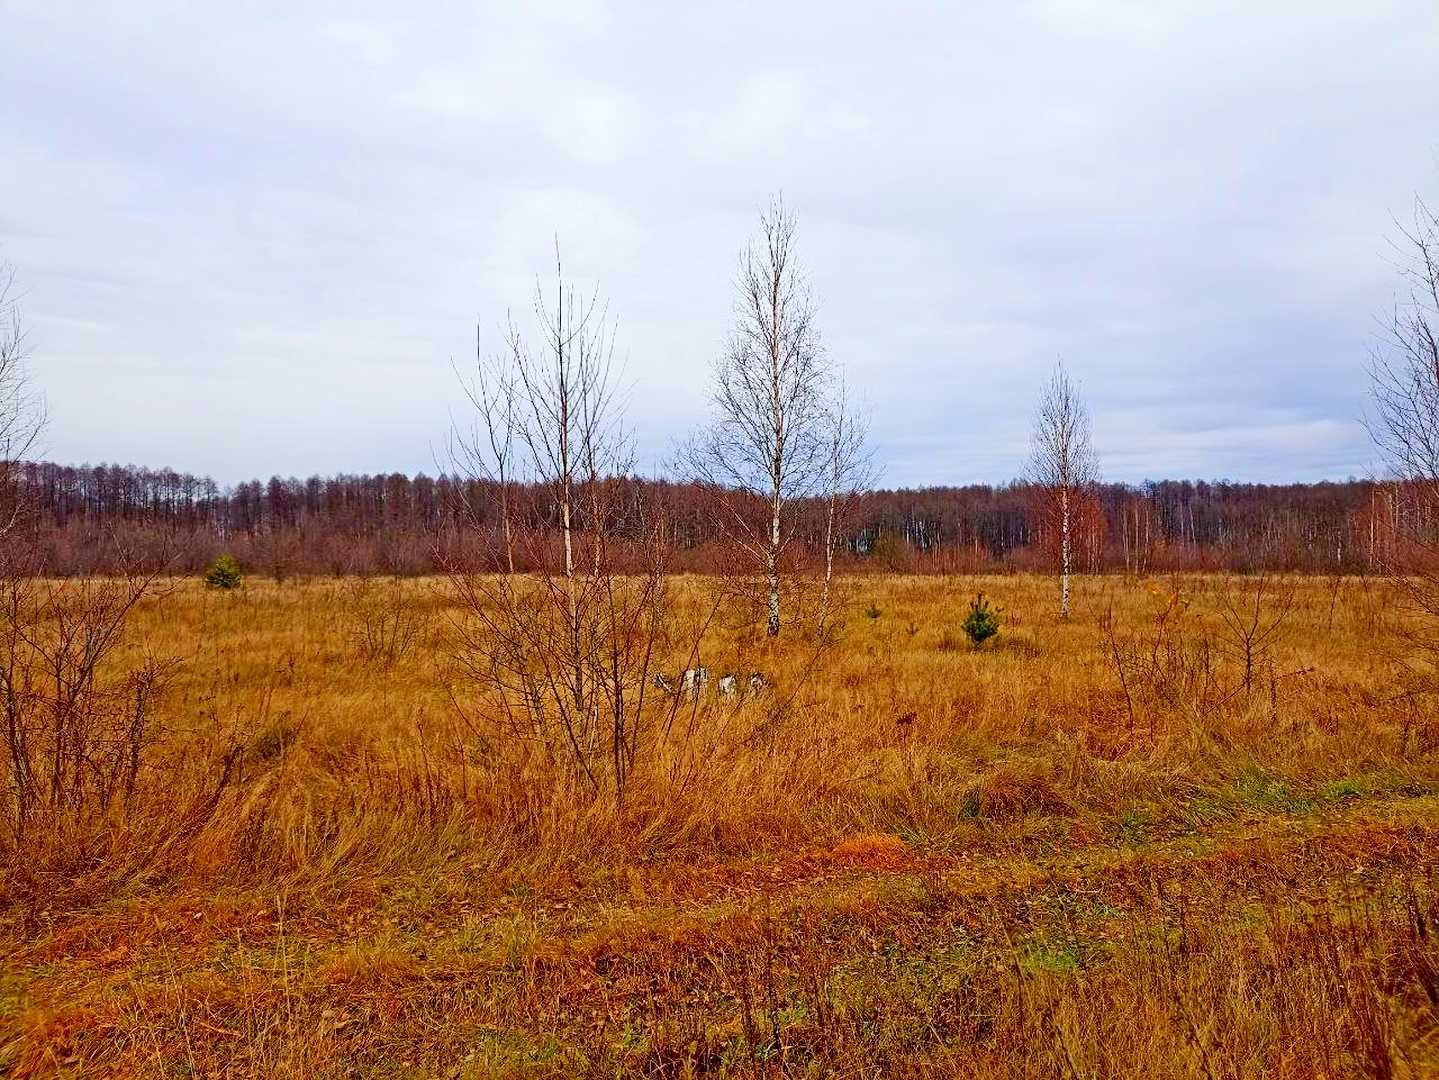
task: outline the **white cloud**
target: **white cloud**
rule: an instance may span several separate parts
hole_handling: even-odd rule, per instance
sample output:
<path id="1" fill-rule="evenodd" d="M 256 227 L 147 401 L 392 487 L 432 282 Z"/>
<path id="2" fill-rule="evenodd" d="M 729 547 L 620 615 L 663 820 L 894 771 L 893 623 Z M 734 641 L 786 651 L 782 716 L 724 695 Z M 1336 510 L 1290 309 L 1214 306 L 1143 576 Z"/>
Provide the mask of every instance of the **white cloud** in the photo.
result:
<path id="1" fill-rule="evenodd" d="M 448 361 L 470 354 L 473 331 L 528 305 L 536 274 L 548 274 L 556 232 L 576 275 L 602 284 L 619 316 L 636 425 L 651 461 L 702 414 L 704 378 L 726 332 L 735 259 L 769 193 L 781 187 L 798 213 L 828 343 L 870 401 L 889 483 L 1005 479 L 1019 470 L 1035 387 L 1060 354 L 1083 379 L 1111 475 L 1213 474 L 1274 479 L 1358 472 L 1369 453 L 1359 429 L 1365 348 L 1395 285 L 1383 238 L 1416 189 L 1434 190 L 1439 10 L 1421 0 L 1364 5 L 1182 6 L 1072 0 L 989 6 L 917 4 L 883 14 L 861 4 L 610 5 L 590 0 L 489 8 L 442 2 L 329 9 L 309 4 L 93 6 L 31 0 L 6 6 L 6 36 L 25 43 L 0 74 L 0 252 L 17 264 L 53 418 L 50 451 L 57 459 L 116 458 L 211 471 L 228 480 L 256 473 L 429 467 L 454 394 Z"/>

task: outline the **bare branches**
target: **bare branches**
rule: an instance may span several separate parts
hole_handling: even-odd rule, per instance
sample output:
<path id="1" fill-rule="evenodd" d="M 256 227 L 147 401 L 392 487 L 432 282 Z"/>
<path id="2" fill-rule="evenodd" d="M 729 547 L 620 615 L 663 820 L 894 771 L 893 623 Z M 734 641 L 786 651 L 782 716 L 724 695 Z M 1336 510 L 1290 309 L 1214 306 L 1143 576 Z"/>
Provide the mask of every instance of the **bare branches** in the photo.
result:
<path id="1" fill-rule="evenodd" d="M 480 327 L 476 326 L 476 361 L 474 377 L 468 381 L 460 376 L 463 391 L 472 409 L 469 425 L 453 429 L 450 440 L 450 459 L 457 472 L 471 481 L 479 481 L 496 492 L 500 522 L 498 531 L 503 547 L 506 572 L 515 573 L 514 545 L 513 488 L 518 478 L 515 448 L 518 426 L 512 358 L 522 346 L 512 322 L 506 338 L 507 354 L 484 353 Z M 466 485 L 455 485 L 455 494 L 459 501 L 458 514 L 472 528 L 479 528 L 484 520 L 483 510 L 473 505 L 471 488 Z"/>
<path id="2" fill-rule="evenodd" d="M 1371 370 L 1375 416 L 1369 424 L 1371 435 L 1385 455 L 1395 478 L 1429 488 L 1439 487 L 1439 216 L 1420 201 L 1416 203 L 1414 225 L 1400 228 L 1400 249 L 1406 258 L 1401 271 L 1409 286 L 1407 302 L 1396 306 L 1383 346 L 1374 351 Z"/>
<path id="3" fill-rule="evenodd" d="M 728 486 L 761 491 L 776 489 L 782 499 L 798 498 L 810 491 L 821 461 L 821 445 L 816 432 L 822 417 L 826 375 L 812 297 L 795 257 L 796 220 L 777 199 L 761 218 L 761 239 L 744 253 L 737 281 L 736 321 L 727 348 L 716 365 L 712 397 L 719 418 L 708 434 L 716 452 L 710 460 L 710 479 Z"/>
<path id="4" fill-rule="evenodd" d="M 391 667 L 407 654 L 425 635 L 431 622 L 429 610 L 415 602 L 396 581 L 382 585 L 367 577 L 359 576 L 348 580 L 341 590 L 342 608 L 349 617 L 351 643 L 367 663 L 387 668 Z"/>
<path id="5" fill-rule="evenodd" d="M 832 400 L 835 378 L 818 333 L 814 301 L 795 254 L 796 221 L 777 197 L 760 217 L 760 238 L 743 254 L 736 283 L 735 323 L 726 349 L 714 367 L 712 389 L 713 423 L 687 449 L 691 473 L 712 491 L 731 539 L 761 570 L 765 583 L 768 636 L 778 636 L 781 623 L 780 577 L 782 557 L 794 531 L 788 507 L 795 500 L 832 490 L 837 460 L 844 475 L 862 455 L 850 444 L 864 432 L 851 419 L 839 425 L 838 443 L 834 439 L 836 411 Z"/>
<path id="6" fill-rule="evenodd" d="M 1045 487 L 1081 490 L 1097 481 L 1097 462 L 1092 448 L 1090 417 L 1074 382 L 1061 360 L 1057 365 L 1042 392 L 1031 439 L 1031 459 L 1029 475 L 1032 482 Z"/>
<path id="7" fill-rule="evenodd" d="M 14 285 L 14 270 L 7 264 L 0 260 L 0 540 L 12 531 L 23 517 L 19 470 L 20 463 L 34 450 L 45 423 L 43 405 L 30 390 L 26 367 L 26 338 Z"/>
<path id="8" fill-rule="evenodd" d="M 1242 669 L 1242 686 L 1246 697 L 1252 692 L 1254 680 L 1260 668 L 1272 664 L 1272 651 L 1294 606 L 1295 596 L 1293 584 L 1282 578 L 1260 575 L 1251 579 L 1233 581 L 1220 592 L 1220 618 L 1228 633 L 1227 647 Z"/>
<path id="9" fill-rule="evenodd" d="M 1432 653 L 1439 654 L 1439 559 L 1434 537 L 1439 519 L 1439 215 L 1417 200 L 1412 227 L 1400 226 L 1396 245 L 1405 259 L 1400 269 L 1408 286 L 1407 300 L 1396 307 L 1384 341 L 1375 349 L 1370 367 L 1373 412 L 1368 422 L 1370 434 L 1384 458 L 1395 487 L 1394 537 L 1384 557 L 1385 568 L 1405 593 L 1425 626 L 1415 634 L 1416 642 Z"/>
<path id="10" fill-rule="evenodd" d="M 825 629 L 831 607 L 836 539 L 865 492 L 873 486 L 877 471 L 867 445 L 868 417 L 851 406 L 846 385 L 841 378 L 835 396 L 827 403 L 823 433 L 824 462 L 823 477 L 826 490 L 826 512 L 824 536 L 824 574 L 818 625 L 821 632 Z"/>
<path id="11" fill-rule="evenodd" d="M 88 818 L 99 822 L 116 801 L 131 796 L 145 753 L 154 739 L 147 708 L 151 697 L 174 664 L 151 659 L 119 680 L 107 677 L 105 662 L 115 652 L 134 607 L 155 592 L 158 573 L 132 571 L 121 577 L 48 580 L 32 577 L 29 566 L 19 565 L 0 572 L 0 713 L 3 717 L 5 823 L 9 830 L 6 845 L 18 851 L 32 823 L 55 829 Z"/>
<path id="12" fill-rule="evenodd" d="M 1048 513 L 1060 532 L 1061 562 L 1061 618 L 1068 618 L 1075 523 L 1083 499 L 1097 480 L 1098 467 L 1091 440 L 1089 414 L 1061 361 L 1043 390 L 1031 438 L 1030 480 L 1045 494 Z"/>
<path id="13" fill-rule="evenodd" d="M 659 704 L 649 692 L 651 667 L 667 637 L 669 621 L 665 602 L 666 534 L 663 520 L 645 498 L 644 486 L 628 479 L 633 458 L 620 421 L 613 377 L 614 324 L 597 292 L 584 296 L 565 280 L 557 248 L 553 294 L 537 285 L 530 335 L 509 323 L 503 360 L 480 360 L 478 377 L 466 393 L 474 410 L 473 432 L 457 440 L 471 473 L 499 483 L 508 573 L 490 577 L 456 567 L 451 577 L 465 615 L 456 623 L 459 668 L 474 698 L 458 703 L 475 730 L 492 729 L 510 749 L 531 748 L 547 760 L 568 762 L 572 779 L 594 797 L 606 792 L 622 803 L 633 765 L 658 725 Z M 533 529 L 511 530 L 511 485 L 521 478 L 538 492 Z M 514 544 L 523 542 L 533 575 L 515 575 Z M 618 567 L 639 562 L 640 573 L 621 574 Z"/>

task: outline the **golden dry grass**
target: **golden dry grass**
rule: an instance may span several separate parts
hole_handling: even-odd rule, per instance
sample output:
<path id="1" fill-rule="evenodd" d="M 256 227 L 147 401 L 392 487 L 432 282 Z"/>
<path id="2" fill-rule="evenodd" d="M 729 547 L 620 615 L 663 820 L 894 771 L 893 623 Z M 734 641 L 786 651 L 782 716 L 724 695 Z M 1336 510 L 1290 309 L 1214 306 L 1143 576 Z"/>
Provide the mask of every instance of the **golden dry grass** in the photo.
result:
<path id="1" fill-rule="evenodd" d="M 6 885 L 0 1064 L 14 1075 L 453 1076 L 691 1075 L 1311 1077 L 1439 1075 L 1439 723 L 1426 699 L 1407 692 L 1392 596 L 1377 581 L 1292 579 L 1295 607 L 1247 694 L 1238 688 L 1240 661 L 1225 651 L 1221 596 L 1241 597 L 1253 582 L 1208 578 L 1079 581 L 1072 621 L 1056 620 L 1056 587 L 1048 578 L 871 578 L 846 582 L 850 603 L 828 649 L 795 632 L 772 647 L 728 609 L 706 637 L 702 659 L 716 670 L 765 671 L 774 689 L 741 704 L 706 695 L 685 731 L 645 753 L 625 807 L 588 800 L 538 754 L 489 743 L 455 718 L 445 624 L 455 614 L 441 581 L 376 585 L 422 624 L 415 644 L 391 662 L 362 641 L 363 606 L 343 582 L 253 583 L 229 595 L 184 582 L 137 613 L 125 647 L 186 658 L 162 705 L 170 733 L 149 783 L 174 785 L 234 732 L 246 741 L 242 773 L 211 820 L 163 859 L 141 858 L 146 820 L 111 822 L 102 858 L 53 865 L 39 852 Z M 1005 610 L 1001 637 L 976 651 L 958 630 L 968 598 L 980 588 Z M 708 582 L 675 583 L 678 617 L 699 619 Z M 1112 662 L 1116 644 L 1131 661 L 1127 693 Z"/>

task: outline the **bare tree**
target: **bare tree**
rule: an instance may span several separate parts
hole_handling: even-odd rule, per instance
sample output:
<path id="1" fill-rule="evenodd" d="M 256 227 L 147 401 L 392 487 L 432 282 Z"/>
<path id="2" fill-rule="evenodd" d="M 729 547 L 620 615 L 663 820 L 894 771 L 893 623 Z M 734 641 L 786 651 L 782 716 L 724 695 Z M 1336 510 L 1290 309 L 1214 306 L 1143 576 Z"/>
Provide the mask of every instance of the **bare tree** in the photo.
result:
<path id="1" fill-rule="evenodd" d="M 503 550 L 506 573 L 516 573 L 513 496 L 518 462 L 515 445 L 518 434 L 516 374 L 524 354 L 524 343 L 511 319 L 505 337 L 505 351 L 500 354 L 485 354 L 480 327 L 476 326 L 476 364 L 473 379 L 460 381 L 472 410 L 470 424 L 453 427 L 450 442 L 450 460 L 457 473 L 495 491 L 499 520 L 499 537 Z M 471 487 L 456 484 L 460 517 L 475 527 L 485 519 L 482 509 L 471 504 Z"/>
<path id="2" fill-rule="evenodd" d="M 26 367 L 26 339 L 14 285 L 14 270 L 7 264 L 0 261 L 0 540 L 11 533 L 21 521 L 23 514 L 20 468 L 21 462 L 35 447 L 45 422 L 44 408 L 30 389 Z"/>
<path id="3" fill-rule="evenodd" d="M 1047 516 L 1059 533 L 1061 576 L 1060 617 L 1068 619 L 1070 603 L 1070 577 L 1073 563 L 1075 527 L 1082 501 L 1097 480 L 1097 461 L 1092 447 L 1089 415 L 1064 365 L 1060 361 L 1043 389 L 1031 439 L 1030 479 L 1042 495 Z"/>
<path id="4" fill-rule="evenodd" d="M 760 217 L 760 239 L 743 253 L 737 281 L 736 320 L 727 348 L 715 366 L 712 386 L 713 424 L 687 448 L 691 471 L 719 500 L 725 529 L 740 549 L 760 570 L 764 581 L 768 636 L 778 636 L 781 625 L 781 576 L 784 551 L 794 532 L 789 509 L 795 500 L 815 494 L 824 479 L 827 446 L 825 432 L 832 372 L 819 336 L 813 299 L 795 254 L 796 221 L 777 197 Z"/>
<path id="5" fill-rule="evenodd" d="M 825 487 L 824 571 L 818 628 L 823 631 L 831 610 L 834 558 L 837 541 L 845 523 L 864 494 L 874 483 L 875 471 L 867 443 L 868 417 L 850 406 L 846 383 L 840 379 L 837 390 L 826 411 L 823 446 L 824 456 L 823 478 Z"/>
<path id="6" fill-rule="evenodd" d="M 1408 286 L 1406 299 L 1396 307 L 1382 343 L 1374 350 L 1371 363 L 1372 409 L 1367 425 L 1393 480 L 1396 511 L 1392 516 L 1394 533 L 1382 561 L 1386 570 L 1407 595 L 1427 627 L 1419 632 L 1420 643 L 1439 653 L 1439 555 L 1435 537 L 1439 529 L 1439 215 L 1421 201 L 1416 201 L 1413 225 L 1399 227 L 1395 245 L 1401 256 L 1401 271 Z"/>
<path id="7" fill-rule="evenodd" d="M 672 717 L 679 701 L 651 691 L 651 672 L 668 640 L 669 614 L 665 601 L 665 530 L 657 513 L 632 493 L 622 498 L 633 459 L 620 420 L 612 376 L 615 326 L 595 293 L 586 298 L 565 281 L 557 250 L 553 296 L 536 286 L 534 338 L 511 327 L 507 344 L 508 369 L 470 397 L 482 438 L 457 439 L 457 446 L 480 449 L 539 492 L 540 527 L 515 535 L 534 574 L 486 574 L 455 566 L 451 576 L 462 605 L 457 656 L 473 697 L 459 706 L 475 731 L 486 737 L 495 726 L 516 745 L 537 747 L 545 761 L 569 763 L 569 774 L 595 797 L 607 792 L 622 803 L 635 762 Z"/>

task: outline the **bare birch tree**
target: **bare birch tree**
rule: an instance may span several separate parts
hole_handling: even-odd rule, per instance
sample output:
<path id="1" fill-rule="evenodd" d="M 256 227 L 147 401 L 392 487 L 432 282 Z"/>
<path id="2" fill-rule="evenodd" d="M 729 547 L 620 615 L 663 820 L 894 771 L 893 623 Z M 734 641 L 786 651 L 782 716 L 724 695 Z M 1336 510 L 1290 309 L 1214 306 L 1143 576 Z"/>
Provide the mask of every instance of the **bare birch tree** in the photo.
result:
<path id="1" fill-rule="evenodd" d="M 1396 242 L 1401 258 L 1401 271 L 1408 286 L 1405 300 L 1396 307 L 1383 340 L 1373 353 L 1371 365 L 1372 409 L 1367 425 L 1394 482 L 1395 498 L 1408 504 L 1403 513 L 1394 514 L 1395 534 L 1382 561 L 1386 571 L 1401 586 L 1426 627 L 1419 632 L 1420 643 L 1439 656 L 1439 548 L 1435 545 L 1439 523 L 1439 216 L 1421 201 L 1416 201 L 1413 225 L 1400 227 Z"/>
<path id="2" fill-rule="evenodd" d="M 712 387 L 713 423 L 689 447 L 688 459 L 695 477 L 709 488 L 720 502 L 724 526 L 741 551 L 758 567 L 764 583 L 767 635 L 777 637 L 781 627 L 781 578 L 784 552 L 793 534 L 790 507 L 795 500 L 815 494 L 824 480 L 826 448 L 824 433 L 832 373 L 820 339 L 812 295 L 796 257 L 796 221 L 777 197 L 761 216 L 759 240 L 742 254 L 737 282 L 736 321 L 726 349 L 714 367 Z"/>
<path id="3" fill-rule="evenodd" d="M 1060 617 L 1068 619 L 1070 604 L 1070 580 L 1073 563 L 1076 522 L 1083 499 L 1097 480 L 1097 463 L 1091 440 L 1090 417 L 1064 365 L 1060 361 L 1043 389 L 1031 439 L 1030 481 L 1040 490 L 1046 513 L 1059 533 L 1061 581 Z"/>

